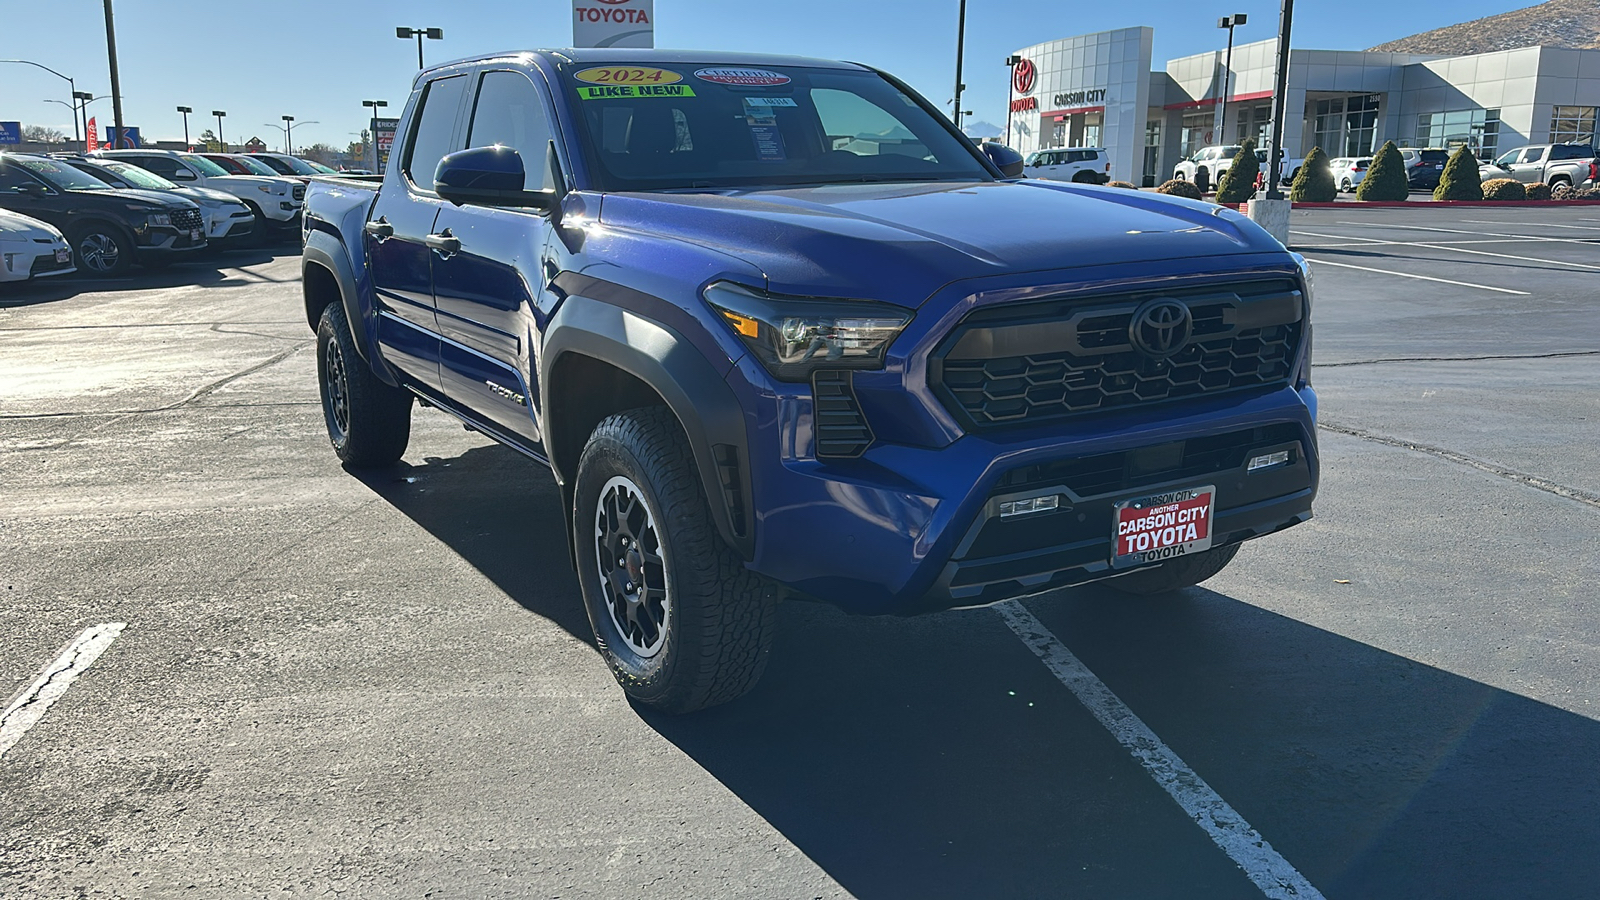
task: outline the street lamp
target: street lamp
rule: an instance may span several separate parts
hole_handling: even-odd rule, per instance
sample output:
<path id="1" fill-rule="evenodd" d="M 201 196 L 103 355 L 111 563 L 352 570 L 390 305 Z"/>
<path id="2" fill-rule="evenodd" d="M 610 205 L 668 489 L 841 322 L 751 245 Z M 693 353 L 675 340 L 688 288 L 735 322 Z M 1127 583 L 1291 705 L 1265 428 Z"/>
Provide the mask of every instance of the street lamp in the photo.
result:
<path id="1" fill-rule="evenodd" d="M 292 129 L 295 123 L 295 117 L 286 115 L 280 117 L 285 124 L 280 126 L 269 123 L 263 123 L 268 127 L 274 127 L 279 128 L 285 132 L 285 155 L 292 155 Z M 300 125 L 319 124 L 321 122 L 314 120 L 299 122 Z"/>
<path id="2" fill-rule="evenodd" d="M 1280 23 L 1277 41 L 1276 68 L 1270 134 L 1270 143 L 1266 197 L 1269 201 L 1282 199 L 1280 188 L 1282 161 L 1286 157 L 1281 148 L 1284 135 L 1284 127 L 1293 8 L 1293 0 L 1282 0 L 1280 12 Z"/>
<path id="3" fill-rule="evenodd" d="M 965 87 L 962 81 L 962 74 L 964 51 L 964 37 L 967 1 L 960 0 L 958 16 L 958 34 L 955 75 L 955 86 L 953 112 L 952 118 L 958 129 L 964 134 L 961 106 L 961 97 Z"/>
<path id="4" fill-rule="evenodd" d="M 188 115 L 193 112 L 192 108 L 187 106 L 177 106 L 175 110 L 182 114 L 183 119 L 186 149 L 192 149 L 189 138 L 189 131 L 187 119 Z"/>
<path id="5" fill-rule="evenodd" d="M 410 28 L 401 26 L 396 28 L 396 36 L 400 39 L 409 39 L 415 36 L 417 43 L 418 61 L 419 69 L 424 68 L 423 55 L 423 39 L 443 40 L 443 31 L 439 28 Z"/>
<path id="6" fill-rule="evenodd" d="M 220 148 L 220 152 L 224 153 L 228 152 L 228 147 L 223 136 L 223 118 L 227 115 L 226 111 L 218 110 L 213 110 L 211 114 L 217 118 L 217 137 Z"/>
<path id="7" fill-rule="evenodd" d="M 81 113 L 83 120 L 84 132 L 87 136 L 87 105 L 91 102 L 97 99 L 104 99 L 103 97 L 97 98 L 90 92 L 83 92 L 73 91 L 73 97 L 77 104 L 77 108 L 75 111 L 75 124 L 76 122 L 76 114 Z"/>
<path id="8" fill-rule="evenodd" d="M 1005 58 L 1009 73 L 1008 82 L 1008 101 L 1006 135 L 1006 146 L 1012 146 L 1012 119 L 1016 78 L 1016 66 L 1022 62 L 1023 58 L 1019 55 L 1012 55 Z"/>
<path id="9" fill-rule="evenodd" d="M 29 60 L 13 59 L 5 59 L 0 62 L 30 65 L 44 70 L 69 82 L 69 89 L 74 95 L 73 99 L 76 100 L 75 82 L 72 78 L 41 64 Z M 74 129 L 75 141 L 80 140 L 82 136 L 78 128 L 78 121 L 75 115 L 74 120 Z"/>
<path id="10" fill-rule="evenodd" d="M 1228 143 L 1224 134 L 1226 122 L 1226 107 L 1230 92 L 1231 74 L 1231 56 L 1234 40 L 1234 28 L 1247 24 L 1247 14 L 1235 14 L 1219 18 L 1217 27 L 1228 30 L 1228 38 L 1223 77 L 1222 90 L 1215 119 L 1216 143 Z"/>
<path id="11" fill-rule="evenodd" d="M 368 136 L 368 143 L 372 144 L 373 167 L 372 172 L 378 172 L 379 166 L 378 153 L 376 139 L 376 120 L 379 115 L 379 110 L 388 106 L 387 102 L 383 100 L 363 100 L 362 105 L 366 108 L 371 108 L 371 123 Z"/>

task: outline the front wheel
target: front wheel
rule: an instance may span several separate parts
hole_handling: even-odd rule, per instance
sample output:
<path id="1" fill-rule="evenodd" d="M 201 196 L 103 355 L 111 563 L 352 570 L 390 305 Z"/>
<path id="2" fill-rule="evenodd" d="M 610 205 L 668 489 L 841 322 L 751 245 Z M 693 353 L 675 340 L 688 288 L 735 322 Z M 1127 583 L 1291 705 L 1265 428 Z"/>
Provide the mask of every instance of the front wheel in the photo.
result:
<path id="1" fill-rule="evenodd" d="M 113 276 L 124 272 L 133 264 L 133 243 L 120 229 L 106 223 L 92 222 L 70 229 L 67 236 L 75 256 L 77 268 L 97 276 Z"/>
<path id="2" fill-rule="evenodd" d="M 1353 185 L 1349 179 L 1345 179 L 1341 184 L 1340 188 L 1341 192 L 1347 193 L 1353 191 Z"/>
<path id="3" fill-rule="evenodd" d="M 647 407 L 613 415 L 596 426 L 580 458 L 575 487 L 574 529 L 581 590 L 598 648 L 619 684 L 632 701 L 667 713 L 687 713 L 735 699 L 752 688 L 764 670 L 771 645 L 776 607 L 776 592 L 765 580 L 747 570 L 718 534 L 698 478 L 695 460 L 677 419 L 664 407 Z"/>
<path id="4" fill-rule="evenodd" d="M 330 440 L 337 457 L 353 467 L 378 467 L 392 464 L 402 456 L 409 441 L 412 399 L 409 392 L 381 381 L 356 351 L 352 334 L 342 305 L 336 302 L 325 308 L 319 321 L 317 340 L 319 388 Z"/>
<path id="5" fill-rule="evenodd" d="M 1166 593 L 1196 585 L 1216 575 L 1232 561 L 1241 545 L 1236 543 L 1219 548 L 1203 551 L 1195 555 L 1172 560 L 1143 568 L 1105 582 L 1108 586 L 1125 593 L 1143 595 Z"/>

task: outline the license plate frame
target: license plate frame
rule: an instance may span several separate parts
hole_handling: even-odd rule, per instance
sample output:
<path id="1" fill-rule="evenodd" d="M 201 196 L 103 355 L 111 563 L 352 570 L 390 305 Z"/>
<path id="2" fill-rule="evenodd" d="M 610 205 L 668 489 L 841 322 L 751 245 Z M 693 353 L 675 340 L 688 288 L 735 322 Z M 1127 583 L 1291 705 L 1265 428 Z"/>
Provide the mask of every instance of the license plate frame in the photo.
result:
<path id="1" fill-rule="evenodd" d="M 1112 519 L 1112 551 L 1110 563 L 1113 569 L 1125 569 L 1187 556 L 1209 549 L 1212 545 L 1216 494 L 1215 484 L 1194 487 L 1176 488 L 1122 500 L 1114 505 Z"/>
<path id="2" fill-rule="evenodd" d="M 58 264 L 63 264 L 70 263 L 72 259 L 72 251 L 68 248 L 57 248 L 54 253 L 54 261 Z"/>

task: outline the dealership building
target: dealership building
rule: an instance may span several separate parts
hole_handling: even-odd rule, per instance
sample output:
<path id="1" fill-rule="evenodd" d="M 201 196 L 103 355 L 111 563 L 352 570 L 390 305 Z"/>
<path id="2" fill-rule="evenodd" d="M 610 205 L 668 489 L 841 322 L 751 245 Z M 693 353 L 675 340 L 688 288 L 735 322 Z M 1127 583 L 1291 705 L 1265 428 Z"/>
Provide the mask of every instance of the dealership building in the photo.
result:
<path id="1" fill-rule="evenodd" d="M 1464 56 L 1291 49 L 1289 65 L 1284 145 L 1293 158 L 1319 146 L 1331 156 L 1369 155 L 1388 140 L 1411 147 L 1471 146 L 1482 160 L 1530 143 L 1594 140 L 1600 96 L 1600 51 L 1538 46 Z M 1230 71 L 1223 50 L 1170 60 L 1163 71 L 1152 71 L 1152 28 L 1134 27 L 1046 42 L 1018 50 L 1013 64 L 1007 142 L 1023 152 L 1060 147 L 1106 147 L 1114 179 L 1149 185 L 1169 179 L 1176 164 L 1205 145 L 1237 143 L 1250 136 L 1264 145 L 1269 130 L 1276 57 L 1276 39 L 1234 46 Z M 1218 104 L 1226 80 L 1228 102 Z"/>

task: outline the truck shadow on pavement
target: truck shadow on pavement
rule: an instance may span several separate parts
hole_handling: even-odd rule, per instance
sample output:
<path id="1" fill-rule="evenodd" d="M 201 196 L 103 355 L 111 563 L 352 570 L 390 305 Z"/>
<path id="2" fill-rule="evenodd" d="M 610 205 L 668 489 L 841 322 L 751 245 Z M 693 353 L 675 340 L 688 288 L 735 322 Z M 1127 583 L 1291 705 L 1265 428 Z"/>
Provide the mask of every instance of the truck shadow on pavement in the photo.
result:
<path id="1" fill-rule="evenodd" d="M 0 285 L 0 308 L 17 308 L 67 300 L 85 294 L 111 295 L 126 291 L 160 290 L 193 285 L 207 287 L 243 286 L 260 281 L 276 281 L 255 273 L 242 274 L 231 270 L 270 263 L 281 256 L 298 254 L 299 249 L 276 246 L 228 251 L 198 257 L 158 269 L 136 267 L 121 276 L 100 278 L 78 273 L 17 284 Z"/>
<path id="2" fill-rule="evenodd" d="M 681 719 L 644 714 L 649 724 L 693 758 L 856 897 L 1258 897 L 1262 896 L 989 610 L 958 612 L 912 620 L 854 619 L 827 608 L 789 605 L 767 677 L 752 694 L 733 704 Z M 1327 897 L 1485 898 L 1588 895 L 1600 877 L 1600 722 L 1373 648 L 1201 588 L 1168 598 L 1132 599 L 1089 587 L 1028 602 L 1038 616 L 1160 736 Z"/>

